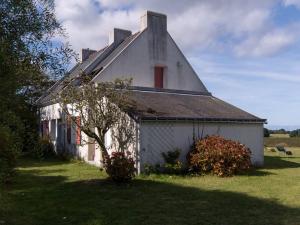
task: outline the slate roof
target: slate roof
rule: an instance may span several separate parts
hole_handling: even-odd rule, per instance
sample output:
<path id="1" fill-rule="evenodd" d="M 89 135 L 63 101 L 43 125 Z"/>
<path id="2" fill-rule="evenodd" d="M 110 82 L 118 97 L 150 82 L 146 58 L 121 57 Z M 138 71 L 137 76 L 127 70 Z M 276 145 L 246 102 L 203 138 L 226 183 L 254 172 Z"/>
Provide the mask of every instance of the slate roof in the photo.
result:
<path id="1" fill-rule="evenodd" d="M 145 120 L 183 120 L 218 121 L 224 121 L 257 122 L 262 123 L 267 121 L 242 110 L 213 96 L 208 92 L 199 92 L 179 90 L 160 89 L 141 87 L 132 87 L 130 99 L 134 102 L 136 107 L 133 113 L 133 117 Z M 96 75 L 111 63 L 123 50 L 127 48 L 130 44 L 141 32 L 138 32 L 128 37 L 124 41 L 117 45 L 113 44 L 106 47 L 90 55 L 88 59 L 75 65 L 64 78 L 58 81 L 38 100 L 37 104 L 41 106 L 45 106 L 53 103 L 52 98 L 64 88 L 64 79 L 75 78 L 83 72 L 95 77 Z"/>
<path id="2" fill-rule="evenodd" d="M 58 81 L 50 88 L 48 90 L 37 102 L 38 105 L 45 105 L 52 104 L 51 99 L 64 88 L 64 80 L 78 76 L 83 72 L 95 77 L 100 71 L 104 68 L 118 55 L 125 49 L 128 47 L 132 40 L 138 36 L 142 32 L 138 32 L 128 37 L 118 45 L 110 44 L 112 45 L 107 46 L 100 50 L 90 55 L 87 60 L 84 61 L 75 65 L 62 79 Z"/>
<path id="3" fill-rule="evenodd" d="M 263 123 L 267 121 L 257 117 L 240 109 L 213 96 L 209 93 L 194 92 L 177 90 L 163 90 L 147 88 L 146 89 L 140 88 L 137 90 L 131 90 L 130 98 L 134 103 L 136 108 L 133 113 L 134 115 L 143 120 L 182 120 L 219 121 L 229 122 L 233 121 L 242 122 L 256 122 Z"/>
<path id="4" fill-rule="evenodd" d="M 133 39 L 137 37 L 140 33 L 141 32 L 138 32 L 134 34 L 125 39 L 119 46 L 106 57 L 95 69 L 95 70 L 99 70 L 99 69 L 103 68 L 109 63 L 118 55 L 130 44 Z"/>

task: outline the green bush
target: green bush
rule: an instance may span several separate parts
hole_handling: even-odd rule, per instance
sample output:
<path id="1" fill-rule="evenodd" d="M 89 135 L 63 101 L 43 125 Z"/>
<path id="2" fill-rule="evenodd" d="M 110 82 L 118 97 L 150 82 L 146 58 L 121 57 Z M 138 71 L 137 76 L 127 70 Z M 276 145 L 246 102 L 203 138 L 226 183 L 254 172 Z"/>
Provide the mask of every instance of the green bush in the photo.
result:
<path id="1" fill-rule="evenodd" d="M 270 133 L 268 129 L 266 128 L 264 128 L 264 137 L 270 137 Z"/>
<path id="2" fill-rule="evenodd" d="M 156 174 L 181 174 L 185 173 L 185 169 L 183 165 L 179 160 L 179 158 L 181 150 L 177 148 L 173 151 L 163 152 L 162 155 L 164 159 L 165 163 L 163 164 L 159 164 L 153 165 L 149 164 L 145 164 L 144 167 L 143 173 L 147 175 L 149 175 L 153 173 Z"/>
<path id="3" fill-rule="evenodd" d="M 183 164 L 179 161 L 175 161 L 177 162 L 174 164 L 165 163 L 161 168 L 161 172 L 165 174 L 183 174 L 184 172 Z"/>
<path id="4" fill-rule="evenodd" d="M 290 132 L 290 137 L 300 137 L 300 129 L 297 129 Z"/>
<path id="5" fill-rule="evenodd" d="M 10 181 L 15 172 L 16 162 L 19 151 L 18 153 L 17 145 L 14 143 L 14 139 L 13 136 L 8 128 L 0 126 L 0 183 L 6 183 Z"/>
<path id="6" fill-rule="evenodd" d="M 159 164 L 153 165 L 146 163 L 145 162 L 144 167 L 143 174 L 147 175 L 159 173 L 160 172 L 160 168 L 161 168 Z"/>
<path id="7" fill-rule="evenodd" d="M 289 150 L 285 152 L 287 156 L 288 155 L 293 155 L 293 153 Z"/>
<path id="8" fill-rule="evenodd" d="M 162 155 L 165 161 L 165 163 L 170 164 L 176 164 L 180 155 L 180 149 L 176 149 L 173 151 L 163 152 Z"/>
<path id="9" fill-rule="evenodd" d="M 56 156 L 56 154 L 54 150 L 54 146 L 49 137 L 44 137 L 40 138 L 34 149 L 34 153 L 35 157 L 39 159 L 39 160 L 43 160 L 47 158 L 51 158 L 55 156 Z"/>
<path id="10" fill-rule="evenodd" d="M 113 152 L 111 156 L 106 161 L 106 163 L 105 168 L 107 173 L 112 180 L 119 183 L 122 182 L 127 182 L 133 179 L 135 175 L 136 170 L 135 167 L 135 163 L 129 152 L 128 151 L 126 155 L 124 152 Z"/>
<path id="11" fill-rule="evenodd" d="M 161 173 L 172 174 L 181 174 L 183 171 L 183 165 L 179 160 L 179 158 L 181 150 L 177 148 L 173 151 L 169 151 L 165 153 L 163 151 L 162 155 L 164 159 L 165 163 L 165 164 L 162 165 L 160 169 L 159 169 Z"/>
<path id="12" fill-rule="evenodd" d="M 56 156 L 57 154 L 58 159 L 62 160 L 63 161 L 70 161 L 76 158 L 75 156 L 74 158 L 74 155 L 68 151 L 68 150 L 61 147 L 57 147 Z"/>
<path id="13" fill-rule="evenodd" d="M 290 146 L 286 143 L 282 142 L 283 143 L 278 143 L 274 146 L 281 148 L 282 148 Z"/>
<path id="14" fill-rule="evenodd" d="M 195 173 L 205 173 L 210 172 L 218 176 L 231 176 L 235 174 L 240 171 L 249 169 L 251 165 L 250 155 L 251 153 L 249 149 L 243 145 L 236 141 L 228 140 L 218 136 L 209 136 L 196 142 L 195 148 L 190 151 L 187 156 L 188 165 L 190 170 Z"/>

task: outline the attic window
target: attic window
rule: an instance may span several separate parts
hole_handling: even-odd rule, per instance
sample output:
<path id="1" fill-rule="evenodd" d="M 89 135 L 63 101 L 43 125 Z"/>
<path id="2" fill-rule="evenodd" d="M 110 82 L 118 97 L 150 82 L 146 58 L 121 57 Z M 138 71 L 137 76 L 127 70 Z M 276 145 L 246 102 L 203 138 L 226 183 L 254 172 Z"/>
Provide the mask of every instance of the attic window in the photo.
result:
<path id="1" fill-rule="evenodd" d="M 163 77 L 164 69 L 163 67 L 155 67 L 154 72 L 154 87 L 157 88 L 163 88 L 163 79 L 164 81 Z"/>

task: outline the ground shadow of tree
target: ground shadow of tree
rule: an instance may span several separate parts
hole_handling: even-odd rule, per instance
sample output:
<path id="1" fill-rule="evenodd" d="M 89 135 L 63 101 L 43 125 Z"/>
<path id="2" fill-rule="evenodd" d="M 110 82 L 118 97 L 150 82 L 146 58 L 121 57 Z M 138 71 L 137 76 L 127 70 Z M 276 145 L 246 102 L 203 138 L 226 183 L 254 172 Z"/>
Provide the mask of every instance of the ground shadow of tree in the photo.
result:
<path id="1" fill-rule="evenodd" d="M 198 224 L 211 225 L 216 224 L 227 225 L 249 225 L 253 224 L 258 225 L 295 225 L 300 223 L 300 209 L 292 208 L 278 204 L 275 200 L 271 201 L 252 197 L 245 194 L 212 190 L 204 190 L 200 188 L 187 187 L 164 182 L 158 182 L 150 180 L 137 179 L 128 185 L 116 185 L 105 179 L 89 180 L 78 182 L 67 182 L 66 177 L 60 176 L 39 176 L 29 171 L 21 174 L 23 180 L 31 181 L 32 187 L 23 186 L 23 190 L 11 192 L 7 191 L 3 203 L 8 207 L 0 208 L 0 220 L 5 221 L 5 224 L 21 225 L 25 224 L 48 225 L 70 224 L 74 225 L 119 224 L 125 225 L 160 224 L 166 225 L 171 224 Z"/>
<path id="2" fill-rule="evenodd" d="M 268 169 L 279 169 L 294 168 L 298 168 L 300 167 L 300 163 L 294 162 L 290 160 L 297 159 L 296 157 L 289 157 L 271 156 L 266 156 L 264 157 L 265 161 L 265 164 L 263 168 Z"/>
<path id="3" fill-rule="evenodd" d="M 33 160 L 33 158 L 29 156 L 22 156 L 18 161 L 18 165 L 21 165 L 23 169 L 24 168 L 41 167 L 45 167 L 54 166 L 66 164 L 68 161 L 61 160 L 57 157 L 48 158 L 43 160 L 37 160 L 39 159 Z"/>

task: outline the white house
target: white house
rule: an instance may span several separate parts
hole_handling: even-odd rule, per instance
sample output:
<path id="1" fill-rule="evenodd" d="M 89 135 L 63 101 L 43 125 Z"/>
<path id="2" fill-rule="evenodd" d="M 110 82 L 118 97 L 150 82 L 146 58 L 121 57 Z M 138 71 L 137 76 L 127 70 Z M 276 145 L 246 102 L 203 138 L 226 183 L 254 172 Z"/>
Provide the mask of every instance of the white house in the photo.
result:
<path id="1" fill-rule="evenodd" d="M 134 147 L 137 157 L 137 167 L 139 171 L 143 170 L 145 164 L 154 164 L 164 162 L 161 153 L 176 148 L 181 148 L 181 159 L 185 160 L 186 154 L 189 150 L 194 136 L 201 137 L 208 135 L 218 135 L 241 142 L 250 148 L 252 152 L 252 162 L 258 166 L 263 164 L 263 125 L 265 121 L 215 97 L 209 92 L 167 31 L 167 16 L 162 14 L 147 11 L 141 18 L 139 31 L 133 35 L 130 31 L 115 28 L 109 36 L 109 44 L 99 51 L 87 49 L 82 49 L 82 62 L 76 65 L 66 76 L 76 77 L 81 71 L 94 76 L 93 81 L 97 82 L 114 80 L 116 78 L 133 78 L 132 97 L 137 104 L 140 113 L 136 122 L 136 143 Z M 59 104 L 52 101 L 51 96 L 63 89 L 62 80 L 49 89 L 47 93 L 39 100 L 41 117 L 41 129 L 44 133 L 48 133 L 56 146 L 65 148 L 89 162 L 98 165 L 100 161 L 100 153 L 95 144 L 81 145 L 81 138 L 88 138 L 78 130 L 74 129 L 62 118 Z M 108 134 L 107 142 L 111 141 Z"/>

